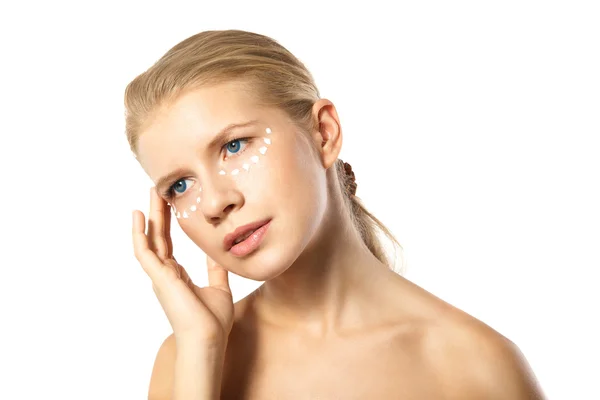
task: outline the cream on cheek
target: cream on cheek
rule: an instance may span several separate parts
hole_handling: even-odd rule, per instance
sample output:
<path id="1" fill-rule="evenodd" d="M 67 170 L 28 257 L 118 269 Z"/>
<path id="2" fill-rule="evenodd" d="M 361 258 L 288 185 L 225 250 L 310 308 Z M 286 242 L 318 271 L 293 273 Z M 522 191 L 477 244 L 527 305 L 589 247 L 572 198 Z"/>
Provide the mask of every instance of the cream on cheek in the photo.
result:
<path id="1" fill-rule="evenodd" d="M 272 143 L 272 130 L 269 128 L 265 128 L 265 135 L 258 144 L 253 144 L 252 149 L 238 150 L 243 152 L 238 156 L 232 155 L 228 161 L 217 174 L 225 178 L 232 177 L 236 179 L 240 179 L 251 172 L 252 168 L 259 164 L 261 157 L 265 156 L 269 147 Z M 190 179 L 183 179 L 177 182 L 183 182 L 183 187 L 179 187 L 177 190 L 173 189 L 173 198 L 169 204 L 175 216 L 179 219 L 188 219 L 195 216 L 199 209 L 199 205 L 202 200 L 202 186 L 197 182 L 193 182 L 190 188 L 187 188 L 186 182 Z"/>

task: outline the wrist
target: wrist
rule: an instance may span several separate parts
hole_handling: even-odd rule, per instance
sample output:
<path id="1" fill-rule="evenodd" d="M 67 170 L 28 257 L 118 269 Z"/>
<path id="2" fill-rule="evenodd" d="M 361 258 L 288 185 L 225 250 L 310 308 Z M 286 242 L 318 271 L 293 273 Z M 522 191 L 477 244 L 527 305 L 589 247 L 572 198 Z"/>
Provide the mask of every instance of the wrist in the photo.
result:
<path id="1" fill-rule="evenodd" d="M 175 338 L 177 351 L 184 350 L 187 352 L 192 352 L 198 354 L 204 353 L 208 357 L 212 357 L 225 352 L 227 345 L 227 341 L 219 339 L 220 340 L 210 340 L 199 339 L 198 336 L 186 335 L 175 335 Z"/>
<path id="2" fill-rule="evenodd" d="M 173 398 L 177 400 L 182 399 L 188 400 L 193 399 L 203 400 L 210 399 L 219 399 L 224 360 L 224 352 L 215 348 L 209 349 L 200 345 L 196 341 L 187 346 L 183 343 L 178 344 L 176 352 L 174 389 Z"/>

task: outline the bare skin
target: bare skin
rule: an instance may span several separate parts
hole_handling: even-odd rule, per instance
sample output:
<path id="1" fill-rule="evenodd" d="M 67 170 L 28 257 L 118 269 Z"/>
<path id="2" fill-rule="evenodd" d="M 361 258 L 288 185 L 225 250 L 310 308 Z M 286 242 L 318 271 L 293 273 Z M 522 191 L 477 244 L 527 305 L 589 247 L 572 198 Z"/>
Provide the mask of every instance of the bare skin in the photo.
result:
<path id="1" fill-rule="evenodd" d="M 368 299 L 365 295 L 364 306 L 374 311 L 364 326 L 320 336 L 303 329 L 287 328 L 261 318 L 254 307 L 260 294 L 255 292 L 235 304 L 235 320 L 226 351 L 221 391 L 222 399 L 470 399 L 543 399 L 542 391 L 527 363 L 515 345 L 485 324 L 446 303 L 407 280 L 391 272 L 381 271 L 381 275 L 387 275 L 387 283 Z M 151 380 L 152 391 L 170 393 L 176 344 L 172 334 L 165 341 L 159 352 Z M 403 293 L 395 300 L 388 294 Z"/>
<path id="2" fill-rule="evenodd" d="M 309 135 L 318 152 L 315 157 L 311 156 L 309 145 L 297 137 L 285 115 L 277 110 L 261 108 L 232 82 L 197 90 L 161 110 L 140 138 L 138 159 L 153 181 L 170 171 L 173 159 L 184 164 L 197 175 L 189 177 L 203 182 L 202 221 L 193 225 L 178 221 L 187 235 L 221 268 L 245 277 L 266 282 L 258 290 L 235 304 L 231 329 L 224 346 L 220 399 L 542 399 L 542 393 L 525 360 L 511 342 L 481 322 L 448 304 L 390 270 L 370 253 L 345 213 L 333 166 L 342 146 L 342 133 L 335 107 L 326 99 L 316 101 L 313 114 L 320 128 Z M 242 186 L 233 181 L 213 179 L 207 172 L 210 159 L 197 161 L 193 146 L 200 140 L 208 143 L 217 128 L 231 122 L 251 118 L 266 120 L 280 136 L 268 160 L 270 169 L 258 180 L 264 185 Z M 235 258 L 222 249 L 223 235 L 237 226 L 266 217 L 273 218 L 268 236 L 255 254 L 243 259 Z M 177 332 L 165 340 L 158 353 L 151 378 L 149 399 L 169 399 L 172 393 L 176 352 L 194 334 L 178 334 L 186 340 L 176 340 Z M 182 321 L 179 330 L 188 329 L 190 315 L 169 316 L 170 321 Z M 171 242 L 167 222 L 165 237 L 156 240 Z M 227 287 L 226 277 L 219 277 L 220 286 Z M 167 308 L 174 314 L 180 309 L 174 306 Z M 199 331 L 200 343 L 208 337 Z"/>
<path id="3" fill-rule="evenodd" d="M 365 325 L 324 335 L 315 335 L 303 329 L 289 329 L 262 320 L 253 310 L 254 294 L 236 304 L 236 321 L 230 337 L 222 386 L 222 398 L 275 399 L 366 399 L 370 398 L 445 399 L 477 399 L 488 398 L 511 399 L 534 399 L 539 388 L 524 374 L 530 374 L 524 361 L 519 358 L 513 345 L 489 327 L 442 301 L 401 277 L 381 270 L 381 275 L 388 275 L 384 284 L 374 284 L 363 300 L 365 309 L 372 309 L 372 315 L 365 318 Z M 402 293 L 402 297 L 394 299 L 392 293 Z"/>

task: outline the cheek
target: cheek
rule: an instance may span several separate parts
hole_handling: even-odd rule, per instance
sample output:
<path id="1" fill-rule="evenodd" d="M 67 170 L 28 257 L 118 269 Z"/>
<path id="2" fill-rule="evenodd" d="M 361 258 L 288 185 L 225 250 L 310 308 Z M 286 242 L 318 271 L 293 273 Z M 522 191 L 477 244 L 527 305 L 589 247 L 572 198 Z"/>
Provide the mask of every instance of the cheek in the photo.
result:
<path id="1" fill-rule="evenodd" d="M 207 246 L 211 246 L 210 241 L 206 239 L 209 237 L 207 232 L 203 231 L 202 222 L 196 218 L 184 219 L 182 218 L 178 220 L 179 225 L 186 236 L 190 238 L 194 243 L 202 249 L 206 249 Z M 206 222 L 203 223 L 206 224 Z"/>
<path id="2" fill-rule="evenodd" d="M 289 181 L 286 177 L 288 176 L 290 169 L 289 161 L 290 155 L 288 150 L 274 133 L 273 136 L 262 138 L 253 146 L 252 150 L 247 152 L 234 163 L 238 164 L 234 170 L 237 174 L 235 178 L 237 187 L 244 195 L 248 199 L 258 200 L 262 198 L 264 200 L 265 193 L 273 194 L 281 190 L 285 190 L 284 186 L 287 186 Z"/>
<path id="3" fill-rule="evenodd" d="M 323 179 L 325 172 L 308 148 L 300 141 L 286 143 L 279 148 L 275 149 L 268 160 L 269 164 L 266 170 L 269 175 L 267 179 L 270 185 L 265 185 L 265 189 L 270 193 L 272 199 L 280 202 L 275 206 L 289 208 L 305 215 L 311 211 L 323 194 L 325 185 Z"/>

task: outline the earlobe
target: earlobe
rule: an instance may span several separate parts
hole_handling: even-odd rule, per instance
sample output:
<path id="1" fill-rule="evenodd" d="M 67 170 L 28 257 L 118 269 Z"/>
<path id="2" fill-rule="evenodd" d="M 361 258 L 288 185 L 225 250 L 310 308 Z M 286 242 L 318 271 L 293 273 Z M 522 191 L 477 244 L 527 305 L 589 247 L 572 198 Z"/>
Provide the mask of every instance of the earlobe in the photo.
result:
<path id="1" fill-rule="evenodd" d="M 318 132 L 315 133 L 318 135 L 318 146 L 323 166 L 327 169 L 333 165 L 337 159 L 342 147 L 343 138 L 341 126 L 335 107 L 332 102 L 326 99 L 321 99 L 313 105 L 313 112 L 318 122 Z"/>

